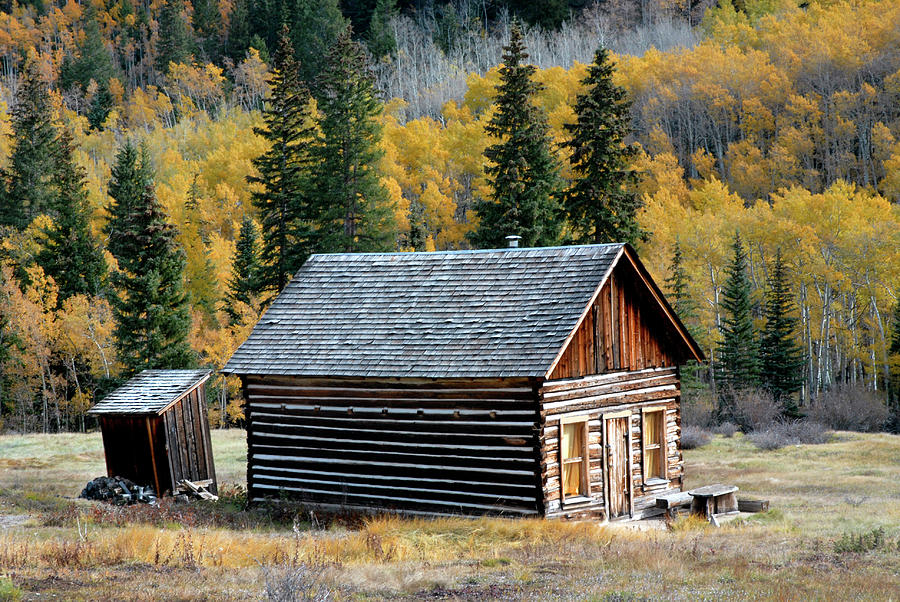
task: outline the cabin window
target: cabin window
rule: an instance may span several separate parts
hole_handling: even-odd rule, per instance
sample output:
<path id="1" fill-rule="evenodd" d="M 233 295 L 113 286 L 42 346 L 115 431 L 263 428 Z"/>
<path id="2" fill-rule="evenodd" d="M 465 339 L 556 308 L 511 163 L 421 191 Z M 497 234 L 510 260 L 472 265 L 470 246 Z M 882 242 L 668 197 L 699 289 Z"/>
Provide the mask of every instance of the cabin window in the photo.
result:
<path id="1" fill-rule="evenodd" d="M 643 477 L 645 482 L 667 478 L 666 469 L 666 443 L 665 408 L 654 408 L 643 410 Z"/>
<path id="2" fill-rule="evenodd" d="M 578 498 L 589 496 L 588 418 L 588 416 L 560 420 L 561 433 L 561 480 L 562 502 L 573 501 Z"/>

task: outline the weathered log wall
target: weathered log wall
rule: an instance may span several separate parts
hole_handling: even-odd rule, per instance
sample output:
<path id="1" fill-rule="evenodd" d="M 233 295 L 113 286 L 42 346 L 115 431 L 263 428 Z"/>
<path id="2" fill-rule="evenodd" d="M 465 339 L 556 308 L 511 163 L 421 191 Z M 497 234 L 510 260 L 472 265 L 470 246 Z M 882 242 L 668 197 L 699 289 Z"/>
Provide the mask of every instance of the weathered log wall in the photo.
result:
<path id="1" fill-rule="evenodd" d="M 641 370 L 646 368 L 678 365 L 688 358 L 676 357 L 676 351 L 684 347 L 676 342 L 677 333 L 669 318 L 663 315 L 657 303 L 648 293 L 646 288 L 638 282 L 639 276 L 628 262 L 620 262 L 605 284 L 559 359 L 550 376 L 551 380 L 577 377 L 608 372 Z"/>
<path id="2" fill-rule="evenodd" d="M 540 442 L 541 450 L 541 479 L 543 490 L 543 502 L 547 517 L 587 518 L 606 518 L 603 446 L 603 414 L 631 410 L 631 483 L 634 509 L 637 514 L 653 505 L 655 495 L 667 491 L 682 489 L 683 461 L 680 445 L 680 389 L 678 371 L 674 368 L 651 368 L 632 372 L 623 372 L 556 381 L 547 381 L 539 391 L 541 407 Z M 571 504 L 562 504 L 560 492 L 559 426 L 561 417 L 588 416 L 590 500 Z M 642 448 L 642 408 L 665 408 L 667 480 L 644 484 Z"/>
<path id="3" fill-rule="evenodd" d="M 243 381 L 248 429 L 248 487 L 251 501 L 291 499 L 331 510 L 373 508 L 425 514 L 491 514 L 534 515 L 542 513 L 537 440 L 537 379 L 360 379 L 245 376 Z"/>

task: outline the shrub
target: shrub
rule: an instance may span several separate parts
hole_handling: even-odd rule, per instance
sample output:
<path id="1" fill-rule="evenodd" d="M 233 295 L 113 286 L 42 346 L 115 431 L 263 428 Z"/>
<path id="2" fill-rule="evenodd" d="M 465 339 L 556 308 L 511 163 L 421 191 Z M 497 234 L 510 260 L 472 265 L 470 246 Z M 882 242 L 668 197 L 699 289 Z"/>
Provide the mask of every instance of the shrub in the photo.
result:
<path id="1" fill-rule="evenodd" d="M 887 547 L 891 545 L 887 538 L 883 527 L 878 527 L 868 532 L 855 534 L 853 533 L 846 533 L 834 543 L 834 550 L 838 553 L 863 553 Z"/>
<path id="2" fill-rule="evenodd" d="M 744 389 L 735 391 L 731 394 L 733 416 L 738 425 L 746 432 L 766 429 L 780 419 L 782 411 L 781 407 L 769 392 L 759 389 Z"/>
<path id="3" fill-rule="evenodd" d="M 718 425 L 713 428 L 713 433 L 722 435 L 727 438 L 733 437 L 735 433 L 739 430 L 737 426 L 733 422 L 725 421 Z"/>
<path id="4" fill-rule="evenodd" d="M 762 450 L 775 450 L 788 445 L 811 444 L 819 444 L 826 443 L 830 438 L 830 433 L 826 427 L 820 423 L 807 420 L 799 420 L 788 422 L 775 423 L 766 428 L 751 432 L 748 437 L 756 447 Z"/>
<path id="5" fill-rule="evenodd" d="M 681 440 L 682 449 L 693 449 L 705 446 L 711 441 L 711 433 L 700 427 L 690 425 L 682 427 Z"/>
<path id="6" fill-rule="evenodd" d="M 817 400 L 815 406 L 810 409 L 808 416 L 812 419 L 822 423 L 835 430 L 848 430 L 866 432 L 878 431 L 884 427 L 889 417 L 889 411 L 884 401 L 876 392 L 870 391 L 861 386 L 844 385 L 835 387 L 821 394 Z"/>
<path id="7" fill-rule="evenodd" d="M 293 602 L 297 601 L 312 602 L 323 602 L 333 599 L 333 593 L 324 583 L 324 565 L 317 563 L 306 564 L 300 562 L 299 564 L 276 567 L 263 567 L 266 599 L 279 602 Z"/>
<path id="8" fill-rule="evenodd" d="M 715 420 L 716 404 L 715 398 L 709 389 L 704 388 L 690 391 L 684 391 L 682 395 L 682 404 L 681 408 L 682 416 L 682 425 L 707 428 L 713 424 Z"/>

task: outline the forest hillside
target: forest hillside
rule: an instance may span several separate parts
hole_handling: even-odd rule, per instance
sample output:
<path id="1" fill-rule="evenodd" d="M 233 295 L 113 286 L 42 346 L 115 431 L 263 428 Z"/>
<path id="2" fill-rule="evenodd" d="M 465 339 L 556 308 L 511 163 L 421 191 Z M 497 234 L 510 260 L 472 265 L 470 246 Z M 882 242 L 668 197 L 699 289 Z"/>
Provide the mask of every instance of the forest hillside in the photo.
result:
<path id="1" fill-rule="evenodd" d="M 568 129 L 597 47 L 611 49 L 612 81 L 627 97 L 629 167 L 637 176 L 628 188 L 639 201 L 637 250 L 655 278 L 675 296 L 678 310 L 714 364 L 719 356 L 738 232 L 755 328 L 763 332 L 776 255 L 785 272 L 801 376 L 793 392 L 802 408 L 837 385 L 866 388 L 888 403 L 887 391 L 900 380 L 900 4 L 891 0 L 757 0 L 711 3 L 653 0 L 648 2 L 566 3 L 488 2 L 200 0 L 104 0 L 55 2 L 45 0 L 0 4 L 0 165 L 3 169 L 0 230 L 0 428 L 53 431 L 85 428 L 85 410 L 141 362 L 124 354 L 129 293 L 127 275 L 144 269 L 123 264 L 129 242 L 116 234 L 129 218 L 123 198 L 146 199 L 152 228 L 162 231 L 159 273 L 179 282 L 171 294 L 186 345 L 173 360 L 220 368 L 252 328 L 270 295 L 236 296 L 234 266 L 249 232 L 267 228 L 260 204 L 268 185 L 261 158 L 272 152 L 272 89 L 285 72 L 273 66 L 296 63 L 297 81 L 282 84 L 302 96 L 308 135 L 319 141 L 328 137 L 328 104 L 340 90 L 327 65 L 338 49 L 364 64 L 377 92 L 366 110 L 375 124 L 368 136 L 382 248 L 399 251 L 471 248 L 479 221 L 478 204 L 496 193 L 484 151 L 498 142 L 490 126 L 496 113 L 504 49 L 519 18 L 536 91 L 562 187 L 575 180 Z M 82 206 L 97 266 L 97 286 L 62 282 L 56 257 L 71 255 L 83 267 L 93 262 L 76 255 L 77 246 L 58 237 Z M 217 375 L 210 402 L 213 421 L 240 423 L 239 387 Z M 576 241 L 574 221 L 562 222 L 557 242 Z M 295 56 L 286 58 L 279 45 L 282 22 Z M 712 368 L 701 379 L 716 383 Z"/>

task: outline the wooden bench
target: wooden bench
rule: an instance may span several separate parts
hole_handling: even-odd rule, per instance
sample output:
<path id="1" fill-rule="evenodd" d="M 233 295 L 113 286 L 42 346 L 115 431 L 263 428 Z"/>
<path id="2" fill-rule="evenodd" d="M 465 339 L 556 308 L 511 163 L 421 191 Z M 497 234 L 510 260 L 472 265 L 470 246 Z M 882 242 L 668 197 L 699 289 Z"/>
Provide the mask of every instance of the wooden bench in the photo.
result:
<path id="1" fill-rule="evenodd" d="M 734 514 L 738 512 L 738 503 L 736 498 L 737 486 L 714 484 L 691 490 L 687 493 L 692 496 L 691 509 L 691 514 L 697 515 L 709 520 L 719 515 Z"/>
<path id="2" fill-rule="evenodd" d="M 693 498 L 688 492 L 675 492 L 656 497 L 656 507 L 665 510 L 666 518 L 673 519 L 678 516 L 678 509 L 681 507 L 690 506 Z"/>

